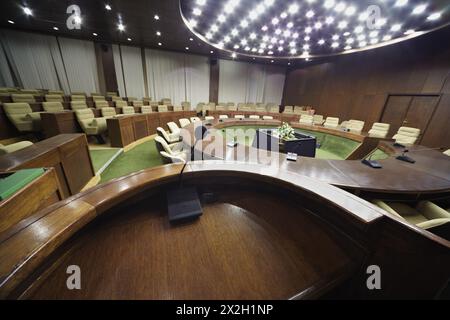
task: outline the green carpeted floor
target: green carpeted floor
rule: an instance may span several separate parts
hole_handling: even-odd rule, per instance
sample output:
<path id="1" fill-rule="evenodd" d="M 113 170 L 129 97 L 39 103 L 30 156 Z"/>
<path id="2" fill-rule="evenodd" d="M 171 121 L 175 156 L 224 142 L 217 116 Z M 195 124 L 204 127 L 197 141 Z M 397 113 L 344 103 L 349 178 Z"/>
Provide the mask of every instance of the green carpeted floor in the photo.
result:
<path id="1" fill-rule="evenodd" d="M 101 183 L 144 169 L 161 165 L 164 164 L 157 150 L 154 140 L 152 140 L 141 144 L 129 151 L 118 156 L 101 175 Z"/>
<path id="2" fill-rule="evenodd" d="M 107 149 L 89 149 L 90 153 L 92 162 L 96 173 L 120 150 L 117 148 L 109 148 Z"/>

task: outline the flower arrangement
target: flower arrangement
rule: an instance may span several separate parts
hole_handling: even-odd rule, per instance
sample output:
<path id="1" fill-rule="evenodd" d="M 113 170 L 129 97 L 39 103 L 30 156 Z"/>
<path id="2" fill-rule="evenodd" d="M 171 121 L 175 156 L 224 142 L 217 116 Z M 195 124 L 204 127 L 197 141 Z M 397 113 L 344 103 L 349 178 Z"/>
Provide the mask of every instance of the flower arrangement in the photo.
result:
<path id="1" fill-rule="evenodd" d="M 295 138 L 295 132 L 294 130 L 288 123 L 284 122 L 281 126 L 276 129 L 278 135 L 281 141 L 282 140 L 288 141 L 290 140 L 294 140 Z"/>

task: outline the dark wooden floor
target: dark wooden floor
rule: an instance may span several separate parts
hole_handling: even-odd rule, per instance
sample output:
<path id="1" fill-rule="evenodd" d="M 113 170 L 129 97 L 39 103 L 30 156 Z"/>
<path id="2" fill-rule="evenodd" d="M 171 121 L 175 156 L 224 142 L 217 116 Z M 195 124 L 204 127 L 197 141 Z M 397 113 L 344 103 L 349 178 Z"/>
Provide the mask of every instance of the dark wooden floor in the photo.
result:
<path id="1" fill-rule="evenodd" d="M 301 208 L 287 200 L 283 202 L 276 196 L 254 192 L 238 192 L 228 191 L 228 197 L 234 201 L 222 201 L 204 206 L 204 214 L 197 222 L 172 228 L 168 223 L 163 202 L 157 204 L 145 200 L 112 215 L 75 241 L 73 252 L 62 260 L 30 298 L 38 299 L 47 298 L 66 299 L 78 298 L 97 299 L 287 299 L 324 279 L 349 270 L 354 264 L 342 246 L 342 240 L 319 221 Z M 69 291 L 66 287 L 66 267 L 71 264 L 80 265 L 82 290 Z"/>

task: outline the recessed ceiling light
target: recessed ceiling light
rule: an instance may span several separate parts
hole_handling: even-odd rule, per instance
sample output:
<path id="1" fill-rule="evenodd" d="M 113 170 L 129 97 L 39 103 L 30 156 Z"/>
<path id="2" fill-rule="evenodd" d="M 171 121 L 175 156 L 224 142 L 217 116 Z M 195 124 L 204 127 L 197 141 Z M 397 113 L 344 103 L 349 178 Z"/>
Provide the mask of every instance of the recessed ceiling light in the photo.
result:
<path id="1" fill-rule="evenodd" d="M 53 30 L 58 31 L 59 29 L 59 28 L 55 26 L 54 28 L 53 26 Z"/>
<path id="2" fill-rule="evenodd" d="M 159 16 L 155 14 L 154 16 L 154 20 L 160 20 L 160 17 Z"/>
<path id="3" fill-rule="evenodd" d="M 31 15 L 33 14 L 31 9 L 27 7 L 23 7 L 23 12 L 27 15 Z"/>
<path id="4" fill-rule="evenodd" d="M 306 14 L 305 16 L 308 18 L 312 18 L 315 14 L 313 10 L 309 10 Z"/>
<path id="5" fill-rule="evenodd" d="M 212 50 L 209 52 L 212 54 L 215 52 Z"/>
<path id="6" fill-rule="evenodd" d="M 161 36 L 161 32 L 159 31 L 157 31 L 156 34 L 157 36 Z"/>
<path id="7" fill-rule="evenodd" d="M 273 60 L 269 61 L 272 63 L 275 61 Z"/>
<path id="8" fill-rule="evenodd" d="M 185 47 L 186 50 L 189 50 L 189 47 Z"/>
<path id="9" fill-rule="evenodd" d="M 231 57 L 234 58 L 236 58 L 237 54 L 236 56 L 236 53 L 232 53 Z"/>
<path id="10" fill-rule="evenodd" d="M 121 23 L 120 22 L 117 26 L 119 31 L 124 31 L 125 30 L 125 26 Z"/>
<path id="11" fill-rule="evenodd" d="M 289 63 L 288 61 L 288 65 L 291 65 L 290 61 Z"/>
<path id="12" fill-rule="evenodd" d="M 328 17 L 327 17 L 325 21 L 327 25 L 328 24 L 332 24 L 334 22 L 334 18 L 330 16 Z"/>
<path id="13" fill-rule="evenodd" d="M 338 12 L 342 12 L 346 9 L 346 5 L 345 2 L 341 2 L 337 4 L 334 8 L 335 11 Z"/>
<path id="14" fill-rule="evenodd" d="M 286 12 L 282 12 L 280 15 L 281 18 L 284 19 L 287 17 L 287 13 Z"/>
<path id="15" fill-rule="evenodd" d="M 348 45 L 345 47 L 343 47 L 345 48 L 343 49 L 347 51 L 352 49 L 352 47 Z"/>
<path id="16" fill-rule="evenodd" d="M 131 38 L 127 38 L 128 41 L 132 41 L 132 39 Z"/>
<path id="17" fill-rule="evenodd" d="M 94 36 L 98 36 L 98 34 L 94 32 L 94 33 L 91 34 Z"/>
<path id="18" fill-rule="evenodd" d="M 320 39 L 318 42 L 319 45 L 321 45 L 325 44 L 325 40 L 324 39 Z"/>
<path id="19" fill-rule="evenodd" d="M 211 39 L 212 38 L 212 34 L 209 32 L 208 31 L 205 35 L 206 39 Z"/>
<path id="20" fill-rule="evenodd" d="M 299 8 L 298 4 L 291 4 L 288 9 L 288 11 L 290 14 L 294 14 L 298 12 Z"/>
<path id="21" fill-rule="evenodd" d="M 440 19 L 442 15 L 441 12 L 437 12 L 435 13 L 434 13 L 428 16 L 427 19 L 427 20 L 432 21 Z"/>
<path id="22" fill-rule="evenodd" d="M 415 33 L 415 30 L 411 29 L 408 30 L 404 32 L 405 35 L 409 35 Z"/>
<path id="23" fill-rule="evenodd" d="M 267 31 L 268 29 L 269 28 L 265 25 L 260 29 L 263 31 Z"/>
<path id="24" fill-rule="evenodd" d="M 408 0 L 397 0 L 395 4 L 396 7 L 400 7 L 406 5 L 408 2 Z"/>
<path id="25" fill-rule="evenodd" d="M 220 14 L 218 17 L 218 21 L 221 23 L 225 22 L 226 20 L 226 16 L 224 14 Z"/>
<path id="26" fill-rule="evenodd" d="M 335 4 L 335 0 L 326 0 L 324 3 L 324 7 L 328 9 L 329 9 L 333 8 Z"/>
<path id="27" fill-rule="evenodd" d="M 345 11 L 345 15 L 350 16 L 354 15 L 356 12 L 356 8 L 353 6 L 348 7 Z"/>
<path id="28" fill-rule="evenodd" d="M 198 0 L 196 1 L 197 5 L 201 6 L 205 5 L 206 1 L 207 0 Z"/>
<path id="29" fill-rule="evenodd" d="M 392 36 L 390 35 L 386 35 L 383 37 L 383 41 L 388 41 L 392 39 Z"/>
<path id="30" fill-rule="evenodd" d="M 6 21 L 11 24 L 14 24 L 15 22 L 11 20 Z"/>
<path id="31" fill-rule="evenodd" d="M 193 10 L 193 14 L 197 16 L 199 16 L 203 13 L 202 12 L 199 8 L 194 8 Z"/>
<path id="32" fill-rule="evenodd" d="M 106 4 L 105 7 L 105 9 L 109 11 L 112 10 L 111 6 L 108 4 Z"/>
<path id="33" fill-rule="evenodd" d="M 426 10 L 427 6 L 427 4 L 422 4 L 417 6 L 413 9 L 412 14 L 417 15 L 421 14 Z"/>
<path id="34" fill-rule="evenodd" d="M 331 45 L 332 48 L 338 48 L 339 47 L 339 43 L 337 42 L 333 42 Z"/>
<path id="35" fill-rule="evenodd" d="M 160 42 L 158 42 L 158 46 L 162 46 L 162 43 Z"/>
<path id="36" fill-rule="evenodd" d="M 193 41 L 194 39 L 193 38 L 189 38 L 189 41 Z"/>
<path id="37" fill-rule="evenodd" d="M 191 27 L 196 27 L 197 25 L 197 20 L 193 19 L 191 19 L 190 18 L 189 23 Z"/>
<path id="38" fill-rule="evenodd" d="M 395 24 L 391 27 L 391 31 L 396 32 L 400 30 L 402 26 L 401 24 Z"/>

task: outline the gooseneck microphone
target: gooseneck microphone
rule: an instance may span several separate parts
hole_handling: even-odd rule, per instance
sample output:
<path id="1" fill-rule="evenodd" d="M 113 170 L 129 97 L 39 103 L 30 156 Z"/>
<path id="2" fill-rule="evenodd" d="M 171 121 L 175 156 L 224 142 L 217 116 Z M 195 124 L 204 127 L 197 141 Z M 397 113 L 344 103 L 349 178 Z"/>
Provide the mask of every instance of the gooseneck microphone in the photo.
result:
<path id="1" fill-rule="evenodd" d="M 396 159 L 402 161 L 410 163 L 415 163 L 416 161 L 412 158 L 406 155 L 406 153 L 412 153 L 425 151 L 429 151 L 438 150 L 443 151 L 444 149 L 443 147 L 440 147 L 436 148 L 426 148 L 415 150 L 404 149 L 402 153 L 402 155 L 397 156 Z"/>

